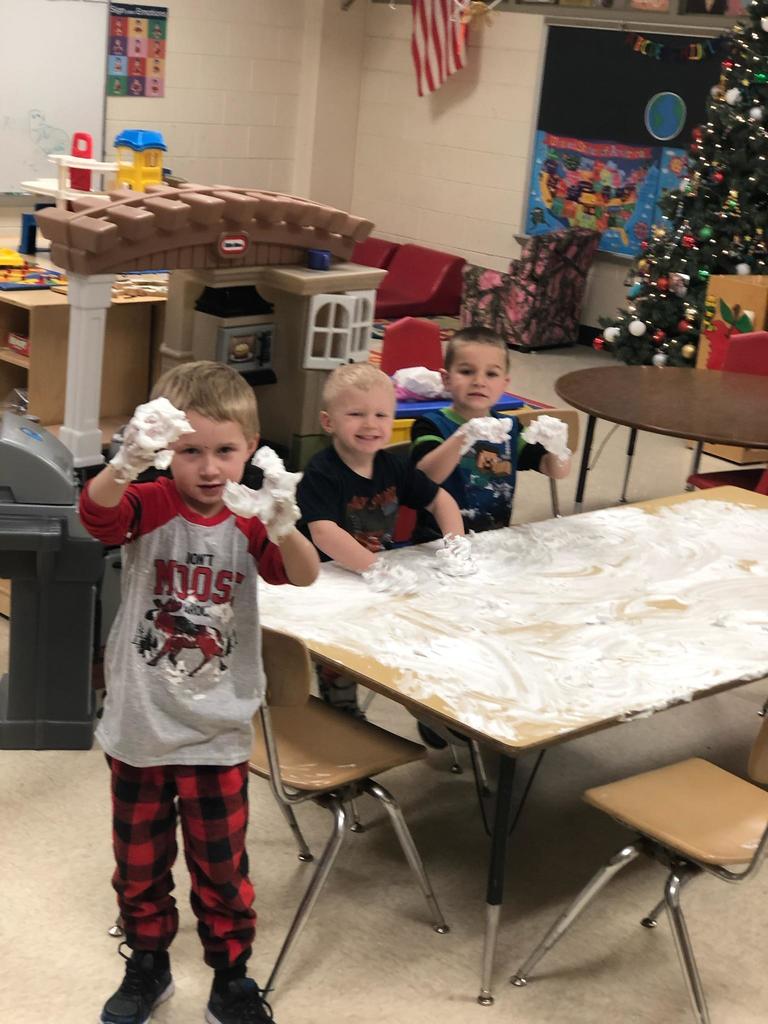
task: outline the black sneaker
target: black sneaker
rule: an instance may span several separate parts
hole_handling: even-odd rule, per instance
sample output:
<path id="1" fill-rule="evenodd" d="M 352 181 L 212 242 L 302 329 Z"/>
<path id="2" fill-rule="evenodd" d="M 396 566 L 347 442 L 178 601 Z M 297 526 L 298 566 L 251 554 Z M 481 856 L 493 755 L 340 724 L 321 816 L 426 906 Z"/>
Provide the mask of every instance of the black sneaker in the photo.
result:
<path id="1" fill-rule="evenodd" d="M 154 955 L 150 952 L 134 951 L 130 957 L 123 952 L 123 942 L 118 949 L 121 956 L 127 961 L 124 978 L 119 988 L 106 1002 L 100 1016 L 101 1024 L 147 1024 L 151 1017 L 153 1009 L 172 995 L 174 991 L 174 985 L 169 968 L 157 969 L 154 964 Z"/>
<path id="2" fill-rule="evenodd" d="M 272 1009 L 266 1001 L 263 993 L 253 979 L 247 977 L 230 981 L 226 993 L 219 993 L 212 989 L 205 1015 L 206 1024 L 271 1024 L 273 1020 Z"/>

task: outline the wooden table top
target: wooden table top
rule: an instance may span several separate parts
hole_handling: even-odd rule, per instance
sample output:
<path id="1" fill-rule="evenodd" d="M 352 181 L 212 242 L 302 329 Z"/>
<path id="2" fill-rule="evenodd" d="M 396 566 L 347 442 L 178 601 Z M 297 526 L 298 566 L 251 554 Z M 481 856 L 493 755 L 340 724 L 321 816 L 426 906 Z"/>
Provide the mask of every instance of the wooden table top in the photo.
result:
<path id="1" fill-rule="evenodd" d="M 656 513 L 685 502 L 725 502 L 768 511 L 768 497 L 732 487 L 721 487 L 533 525 L 548 528 L 555 547 L 538 555 L 530 526 L 512 526 L 508 531 L 520 554 L 496 555 L 505 583 L 493 590 L 469 577 L 449 585 L 466 607 L 466 618 L 459 623 L 444 618 L 440 594 L 420 596 L 372 594 L 365 582 L 327 562 L 319 580 L 311 589 L 260 585 L 260 614 L 263 625 L 302 637 L 316 658 L 361 679 L 366 685 L 408 707 L 418 717 L 426 712 L 508 754 L 556 744 L 609 726 L 648 709 L 636 690 L 611 714 L 591 706 L 590 687 L 599 685 L 601 671 L 614 671 L 592 659 L 589 645 L 582 663 L 567 644 L 594 614 L 597 630 L 609 628 L 615 640 L 622 678 L 630 671 L 646 672 L 661 685 L 651 706 L 655 710 L 726 689 L 768 673 L 768 647 L 743 675 L 723 646 L 707 638 L 701 648 L 718 663 L 708 679 L 694 670 L 683 694 L 678 681 L 652 668 L 651 649 L 673 650 L 690 628 L 685 601 L 663 599 L 664 583 L 647 572 L 628 582 L 618 615 L 630 631 L 640 625 L 640 642 L 626 640 L 618 623 L 602 625 L 599 597 L 590 602 L 589 593 L 601 593 L 611 574 L 624 578 L 625 541 L 618 542 L 609 520 L 641 510 Z M 587 695 L 583 710 L 559 720 L 547 712 L 531 718 L 511 699 L 499 698 L 482 683 L 486 671 L 506 672 L 504 656 L 512 657 L 520 687 L 536 690 L 538 677 L 549 678 L 547 658 L 554 657 L 553 665 L 571 664 L 577 693 Z M 429 640 L 414 649 L 415 659 L 393 654 L 393 642 L 410 642 L 411 624 L 424 627 L 442 650 L 457 650 L 466 632 L 468 647 L 480 652 L 475 671 L 451 680 L 438 679 L 425 690 L 418 685 L 419 672 L 429 674 Z M 741 585 L 759 605 L 768 594 L 768 580 L 748 568 L 755 556 L 753 538 L 742 534 L 733 541 L 743 552 L 732 559 L 742 581 L 718 579 L 731 597 L 714 598 L 716 615 L 732 612 Z M 579 519 L 586 529 L 584 536 L 599 537 L 598 551 L 610 574 L 604 577 L 599 562 L 582 564 L 571 546 L 558 546 L 558 535 Z M 533 575 L 547 581 L 553 604 L 533 627 L 522 624 L 517 612 L 530 601 L 526 583 Z M 667 572 L 687 583 L 689 573 L 696 572 L 695 529 L 686 518 L 684 550 L 670 551 Z M 426 545 L 386 553 L 404 566 L 432 556 Z M 339 594 L 345 610 L 336 618 Z M 341 621 L 342 631 L 327 624 Z M 663 523 L 656 541 L 663 543 Z"/>
<path id="2" fill-rule="evenodd" d="M 768 377 L 729 372 L 681 368 L 616 365 L 575 371 L 560 377 L 555 384 L 556 393 L 567 403 L 595 417 L 642 430 L 699 441 L 768 449 Z"/>

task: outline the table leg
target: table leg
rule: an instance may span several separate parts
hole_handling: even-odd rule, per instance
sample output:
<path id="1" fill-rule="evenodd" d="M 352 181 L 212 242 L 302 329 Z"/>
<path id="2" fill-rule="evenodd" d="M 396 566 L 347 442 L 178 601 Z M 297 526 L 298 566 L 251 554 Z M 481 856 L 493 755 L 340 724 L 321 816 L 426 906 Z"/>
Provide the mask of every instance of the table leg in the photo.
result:
<path id="1" fill-rule="evenodd" d="M 495 811 L 487 885 L 486 908 L 486 928 L 484 942 L 480 993 L 477 998 L 479 1005 L 490 1006 L 494 1001 L 491 987 L 494 960 L 503 896 L 508 836 L 512 817 L 512 796 L 516 759 L 502 754 L 500 759 Z"/>
<path id="2" fill-rule="evenodd" d="M 623 486 L 619 502 L 626 503 L 626 496 L 632 462 L 634 454 L 637 434 L 637 428 L 630 428 L 630 432 L 627 450 L 627 459 Z"/>
<path id="3" fill-rule="evenodd" d="M 699 473 L 699 466 L 704 444 L 704 441 L 697 441 L 695 445 L 689 476 Z M 686 483 L 685 490 L 688 491 L 692 491 L 695 489 L 693 485 Z"/>
<path id="4" fill-rule="evenodd" d="M 590 415 L 588 419 L 586 432 L 582 456 L 577 485 L 574 507 L 574 512 L 580 512 L 585 488 L 587 474 L 589 467 L 589 463 L 596 421 L 596 417 Z"/>

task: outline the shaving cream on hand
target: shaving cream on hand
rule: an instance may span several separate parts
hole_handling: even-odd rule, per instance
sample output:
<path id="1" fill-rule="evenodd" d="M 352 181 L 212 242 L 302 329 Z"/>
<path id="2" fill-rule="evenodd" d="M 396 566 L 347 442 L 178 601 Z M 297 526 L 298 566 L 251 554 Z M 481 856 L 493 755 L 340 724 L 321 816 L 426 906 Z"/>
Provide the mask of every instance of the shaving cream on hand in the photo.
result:
<path id="1" fill-rule="evenodd" d="M 447 534 L 443 537 L 442 544 L 435 553 L 439 571 L 447 575 L 458 577 L 472 575 L 477 572 L 477 566 L 472 556 L 471 543 L 469 537 Z"/>
<path id="2" fill-rule="evenodd" d="M 161 397 L 138 406 L 124 432 L 121 447 L 110 463 L 115 473 L 117 483 L 129 483 L 148 468 L 167 469 L 174 455 L 169 446 L 183 434 L 194 431 L 184 412 L 177 409 L 166 397 Z"/>
<path id="3" fill-rule="evenodd" d="M 543 415 L 532 421 L 522 434 L 523 439 L 529 444 L 540 443 L 546 451 L 551 453 L 561 460 L 569 458 L 572 454 L 567 445 L 568 433 L 567 423 L 555 417 L 547 415 Z"/>
<path id="4" fill-rule="evenodd" d="M 264 447 L 257 450 L 251 463 L 262 470 L 264 478 L 261 489 L 257 490 L 230 481 L 226 483 L 223 498 L 224 503 L 234 514 L 247 518 L 258 517 L 266 528 L 269 539 L 274 543 L 279 543 L 291 532 L 301 515 L 295 499 L 296 489 L 302 474 L 287 472 L 282 461 L 272 449 Z"/>
<path id="5" fill-rule="evenodd" d="M 463 439 L 461 450 L 461 456 L 469 451 L 477 441 L 483 440 L 499 444 L 506 440 L 512 427 L 512 420 L 508 417 L 498 418 L 491 416 L 487 417 L 476 417 L 465 422 L 457 431 Z"/>

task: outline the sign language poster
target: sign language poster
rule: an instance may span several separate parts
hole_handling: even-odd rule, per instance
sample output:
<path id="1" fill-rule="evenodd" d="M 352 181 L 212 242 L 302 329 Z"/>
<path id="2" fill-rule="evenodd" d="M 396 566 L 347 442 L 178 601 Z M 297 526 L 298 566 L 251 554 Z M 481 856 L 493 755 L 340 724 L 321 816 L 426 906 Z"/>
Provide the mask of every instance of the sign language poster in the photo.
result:
<path id="1" fill-rule="evenodd" d="M 133 97 L 160 97 L 164 95 L 168 15 L 168 8 L 116 3 L 109 3 L 109 35 L 107 81 L 107 95 Z"/>

